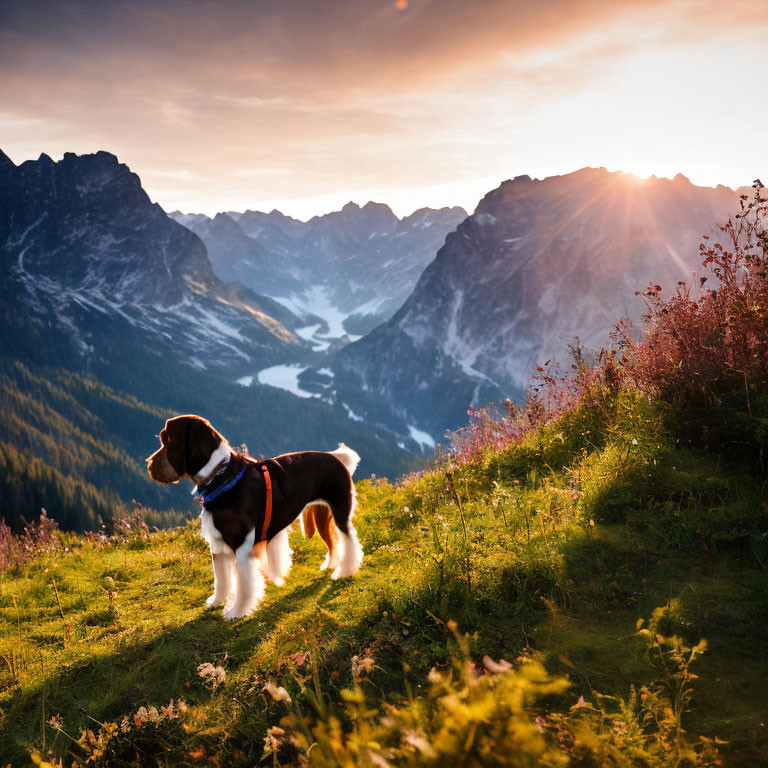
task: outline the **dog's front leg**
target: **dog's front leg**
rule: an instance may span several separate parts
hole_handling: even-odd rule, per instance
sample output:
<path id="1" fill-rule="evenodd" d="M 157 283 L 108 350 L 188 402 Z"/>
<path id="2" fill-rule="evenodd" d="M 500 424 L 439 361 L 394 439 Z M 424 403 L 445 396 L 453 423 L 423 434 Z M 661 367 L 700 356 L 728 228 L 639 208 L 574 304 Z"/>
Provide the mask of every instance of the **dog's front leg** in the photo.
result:
<path id="1" fill-rule="evenodd" d="M 232 590 L 233 584 L 233 573 L 236 560 L 235 553 L 230 551 L 215 553 L 212 550 L 211 554 L 214 574 L 214 592 L 206 601 L 206 607 L 209 608 L 225 604 Z"/>
<path id="2" fill-rule="evenodd" d="M 243 617 L 249 615 L 255 608 L 263 596 L 265 586 L 263 576 L 259 567 L 258 558 L 253 556 L 253 551 L 255 536 L 255 529 L 248 534 L 243 544 L 235 551 L 236 561 L 236 590 L 233 604 L 223 612 L 223 619 L 229 620 Z"/>

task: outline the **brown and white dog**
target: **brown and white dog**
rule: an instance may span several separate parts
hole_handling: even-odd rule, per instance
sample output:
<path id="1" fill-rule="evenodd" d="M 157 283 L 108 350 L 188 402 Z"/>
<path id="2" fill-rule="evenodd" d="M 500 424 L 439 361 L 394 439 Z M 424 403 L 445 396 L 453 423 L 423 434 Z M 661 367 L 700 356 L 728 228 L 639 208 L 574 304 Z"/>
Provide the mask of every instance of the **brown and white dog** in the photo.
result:
<path id="1" fill-rule="evenodd" d="M 146 460 L 150 477 L 164 485 L 188 478 L 195 482 L 203 507 L 201 514 L 201 534 L 210 544 L 214 575 L 214 591 L 205 604 L 209 607 L 225 604 L 224 619 L 234 619 L 248 615 L 255 609 L 264 594 L 264 580 L 260 565 L 273 583 L 281 584 L 290 568 L 292 552 L 288 542 L 288 527 L 302 514 L 302 527 L 309 538 L 316 528 L 330 549 L 321 569 L 331 568 L 333 580 L 358 572 L 364 554 L 352 522 L 356 498 L 352 476 L 361 457 L 343 444 L 334 452 L 311 451 L 291 453 L 260 461 L 234 451 L 223 436 L 201 417 L 189 415 L 169 419 L 159 435 L 162 446 Z"/>

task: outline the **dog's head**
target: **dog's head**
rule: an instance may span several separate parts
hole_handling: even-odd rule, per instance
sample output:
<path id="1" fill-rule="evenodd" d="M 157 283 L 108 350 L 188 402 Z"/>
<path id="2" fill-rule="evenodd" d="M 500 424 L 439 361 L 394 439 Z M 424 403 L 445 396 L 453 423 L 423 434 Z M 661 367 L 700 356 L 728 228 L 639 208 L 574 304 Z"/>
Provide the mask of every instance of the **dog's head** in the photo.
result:
<path id="1" fill-rule="evenodd" d="M 175 483 L 187 476 L 193 479 L 214 460 L 217 451 L 222 452 L 222 460 L 228 456 L 228 451 L 224 452 L 224 447 L 228 447 L 224 438 L 211 425 L 207 420 L 192 414 L 169 419 L 159 434 L 161 446 L 158 450 L 145 460 L 147 465 L 149 474 L 152 479 L 163 484 Z"/>

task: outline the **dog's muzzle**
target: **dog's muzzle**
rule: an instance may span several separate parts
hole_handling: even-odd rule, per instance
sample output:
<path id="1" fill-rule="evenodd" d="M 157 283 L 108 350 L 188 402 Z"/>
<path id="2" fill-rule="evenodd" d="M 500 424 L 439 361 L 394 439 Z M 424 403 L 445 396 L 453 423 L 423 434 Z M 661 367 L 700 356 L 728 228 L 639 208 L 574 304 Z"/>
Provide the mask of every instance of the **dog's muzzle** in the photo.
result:
<path id="1" fill-rule="evenodd" d="M 145 460 L 150 477 L 157 482 L 164 484 L 173 483 L 181 479 L 181 475 L 179 475 L 170 463 L 167 457 L 166 449 L 163 447 L 157 451 Z"/>

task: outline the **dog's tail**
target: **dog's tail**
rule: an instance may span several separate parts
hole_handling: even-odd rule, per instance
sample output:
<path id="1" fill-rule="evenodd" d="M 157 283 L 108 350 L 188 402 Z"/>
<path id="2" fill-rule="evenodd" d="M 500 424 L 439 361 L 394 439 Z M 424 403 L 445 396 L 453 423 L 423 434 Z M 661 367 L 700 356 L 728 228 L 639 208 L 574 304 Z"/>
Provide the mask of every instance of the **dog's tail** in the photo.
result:
<path id="1" fill-rule="evenodd" d="M 331 452 L 333 456 L 336 456 L 347 469 L 350 475 L 353 475 L 361 459 L 358 453 L 343 443 L 340 443 L 337 449 Z"/>

